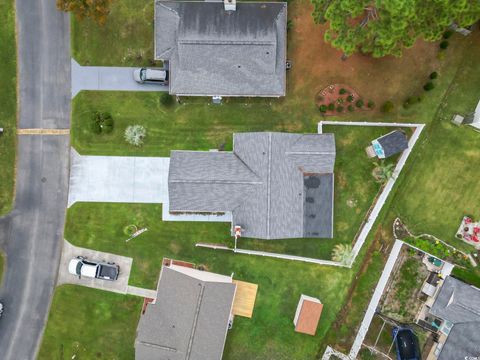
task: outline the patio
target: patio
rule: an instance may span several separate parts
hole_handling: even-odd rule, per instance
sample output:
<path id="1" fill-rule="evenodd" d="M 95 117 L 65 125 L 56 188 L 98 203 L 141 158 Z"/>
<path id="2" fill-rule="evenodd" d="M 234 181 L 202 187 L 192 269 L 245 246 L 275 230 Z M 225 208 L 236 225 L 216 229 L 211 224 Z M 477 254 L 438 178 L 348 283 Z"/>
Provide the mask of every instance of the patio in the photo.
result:
<path id="1" fill-rule="evenodd" d="M 256 298 L 258 288 L 257 284 L 250 283 L 237 280 L 233 280 L 237 287 L 234 300 L 232 312 L 234 316 L 235 315 L 251 318 L 253 314 L 253 310 Z"/>
<path id="2" fill-rule="evenodd" d="M 480 250 L 480 222 L 474 222 L 473 219 L 468 216 L 464 216 L 455 236 L 459 239 L 470 245 L 474 246 L 478 250 Z"/>

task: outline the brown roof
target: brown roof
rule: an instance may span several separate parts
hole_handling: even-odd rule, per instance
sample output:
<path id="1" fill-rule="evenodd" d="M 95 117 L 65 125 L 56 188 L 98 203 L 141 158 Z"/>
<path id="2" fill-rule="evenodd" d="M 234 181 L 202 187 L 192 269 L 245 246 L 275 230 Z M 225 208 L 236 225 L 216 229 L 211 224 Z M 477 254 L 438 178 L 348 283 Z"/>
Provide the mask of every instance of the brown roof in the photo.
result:
<path id="1" fill-rule="evenodd" d="M 315 335 L 317 327 L 323 308 L 323 304 L 304 299 L 302 306 L 295 329 L 295 331 L 311 335 Z"/>

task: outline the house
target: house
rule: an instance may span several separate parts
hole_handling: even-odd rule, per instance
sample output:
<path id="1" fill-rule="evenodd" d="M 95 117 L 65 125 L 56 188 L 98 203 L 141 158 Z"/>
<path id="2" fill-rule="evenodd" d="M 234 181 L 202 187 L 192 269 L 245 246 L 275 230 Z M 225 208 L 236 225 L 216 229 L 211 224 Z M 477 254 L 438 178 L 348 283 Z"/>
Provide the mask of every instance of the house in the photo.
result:
<path id="1" fill-rule="evenodd" d="M 314 336 L 320 319 L 323 308 L 323 304 L 321 303 L 319 299 L 308 296 L 302 294 L 298 303 L 293 323 L 294 323 L 296 332 L 307 334 Z"/>
<path id="2" fill-rule="evenodd" d="M 164 360 L 221 360 L 227 333 L 230 324 L 233 317 L 232 310 L 236 289 L 236 285 L 230 277 L 182 266 L 167 262 L 162 268 L 157 293 L 157 298 L 155 304 L 148 304 L 139 321 L 135 343 L 135 359 L 140 360 L 149 360 L 153 359 Z"/>
<path id="3" fill-rule="evenodd" d="M 285 95 L 286 85 L 286 72 L 287 4 L 282 2 L 237 2 L 233 0 L 219 1 L 155 1 L 155 43 L 154 55 L 156 60 L 162 60 L 168 63 L 170 73 L 169 88 L 170 94 L 186 96 L 244 96 L 279 97 Z"/>
<path id="4" fill-rule="evenodd" d="M 474 358 L 480 356 L 480 289 L 465 283 L 448 275 L 437 294 L 434 302 L 430 309 L 430 316 L 433 317 L 435 326 L 438 330 L 439 338 L 438 343 L 433 347 L 431 352 L 427 359 L 432 359 L 445 360 Z"/>
<path id="5" fill-rule="evenodd" d="M 407 149 L 408 147 L 408 141 L 407 137 L 404 132 L 399 130 L 395 130 L 372 141 L 371 146 L 367 147 L 366 151 L 369 157 L 377 157 L 380 159 L 384 159 L 399 153 Z"/>
<path id="6" fill-rule="evenodd" d="M 241 236 L 264 239 L 305 238 L 333 238 L 333 214 L 335 143 L 334 134 L 295 134 L 268 132 L 253 133 L 236 133 L 233 137 L 233 151 L 171 151 L 168 183 L 170 211 L 204 213 L 230 212 L 232 216 L 232 231 L 238 225 L 241 229 Z"/>

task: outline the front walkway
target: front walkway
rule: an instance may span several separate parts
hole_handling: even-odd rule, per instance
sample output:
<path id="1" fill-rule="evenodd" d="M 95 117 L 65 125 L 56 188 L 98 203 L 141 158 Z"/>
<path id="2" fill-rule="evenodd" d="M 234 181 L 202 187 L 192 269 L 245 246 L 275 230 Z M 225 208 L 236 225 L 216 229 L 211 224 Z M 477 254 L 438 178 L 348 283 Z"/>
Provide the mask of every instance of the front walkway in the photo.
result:
<path id="1" fill-rule="evenodd" d="M 71 97 L 74 98 L 79 91 L 86 90 L 124 91 L 155 91 L 168 92 L 169 88 L 168 85 L 154 84 L 138 84 L 133 78 L 133 71 L 137 68 L 129 67 L 111 67 L 89 66 L 80 66 L 72 57 L 71 62 Z"/>

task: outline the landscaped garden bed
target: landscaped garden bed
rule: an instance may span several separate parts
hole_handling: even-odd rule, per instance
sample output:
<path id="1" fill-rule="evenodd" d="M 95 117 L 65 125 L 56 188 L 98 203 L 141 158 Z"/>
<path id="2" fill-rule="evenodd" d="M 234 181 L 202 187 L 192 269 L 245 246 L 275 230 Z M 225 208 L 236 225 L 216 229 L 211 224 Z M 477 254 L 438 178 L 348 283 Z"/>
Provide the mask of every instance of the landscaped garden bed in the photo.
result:
<path id="1" fill-rule="evenodd" d="M 324 115 L 339 115 L 346 112 L 350 112 L 371 110 L 375 107 L 375 103 L 371 100 L 367 101 L 363 98 L 350 86 L 343 84 L 331 84 L 317 93 L 316 98 L 316 104 L 320 111 Z"/>

